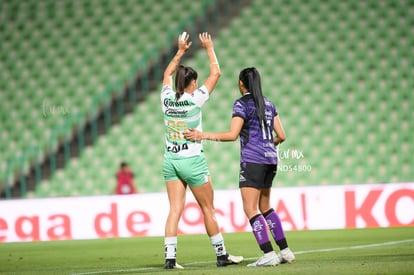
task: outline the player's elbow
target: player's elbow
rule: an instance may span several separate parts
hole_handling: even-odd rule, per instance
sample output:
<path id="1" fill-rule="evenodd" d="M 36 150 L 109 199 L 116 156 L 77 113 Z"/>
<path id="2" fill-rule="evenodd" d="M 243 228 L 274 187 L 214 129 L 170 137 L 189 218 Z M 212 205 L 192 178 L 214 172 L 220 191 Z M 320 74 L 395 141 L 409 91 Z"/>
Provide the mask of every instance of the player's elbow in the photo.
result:
<path id="1" fill-rule="evenodd" d="M 216 79 L 219 79 L 221 76 L 221 71 L 217 70 L 218 71 L 214 71 L 209 74 Z"/>
<path id="2" fill-rule="evenodd" d="M 231 141 L 236 141 L 238 137 L 238 134 L 236 133 L 230 133 L 229 137 L 228 135 L 228 140 Z"/>

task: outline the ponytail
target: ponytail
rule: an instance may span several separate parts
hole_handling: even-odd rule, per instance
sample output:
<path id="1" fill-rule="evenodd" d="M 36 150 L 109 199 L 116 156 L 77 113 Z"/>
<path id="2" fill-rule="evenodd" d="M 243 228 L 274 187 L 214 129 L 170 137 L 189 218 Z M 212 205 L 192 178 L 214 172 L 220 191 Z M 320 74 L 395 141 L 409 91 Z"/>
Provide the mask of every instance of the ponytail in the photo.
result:
<path id="1" fill-rule="evenodd" d="M 183 94 L 185 88 L 189 85 L 192 80 L 196 80 L 198 76 L 197 72 L 193 69 L 190 67 L 186 67 L 182 65 L 179 65 L 176 72 L 175 79 L 176 101 L 177 99 L 178 101 Z"/>
<path id="2" fill-rule="evenodd" d="M 264 98 L 261 87 L 261 82 L 260 75 L 258 71 L 255 67 L 250 67 L 252 68 L 247 68 L 241 71 L 239 75 L 239 79 L 244 85 L 248 90 L 252 96 L 255 104 L 257 116 L 261 127 L 266 125 L 265 114 L 265 103 Z"/>

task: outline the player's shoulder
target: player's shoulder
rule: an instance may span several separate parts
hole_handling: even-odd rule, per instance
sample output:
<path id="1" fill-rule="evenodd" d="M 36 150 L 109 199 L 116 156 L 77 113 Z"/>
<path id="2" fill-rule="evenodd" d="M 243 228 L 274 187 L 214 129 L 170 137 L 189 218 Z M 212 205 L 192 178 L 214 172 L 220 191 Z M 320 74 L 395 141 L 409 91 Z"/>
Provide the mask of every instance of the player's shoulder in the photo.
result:
<path id="1" fill-rule="evenodd" d="M 241 99 L 243 98 L 239 98 L 235 100 L 233 105 L 235 109 L 236 108 L 241 108 L 245 106 L 246 106 L 246 102 Z"/>
<path id="2" fill-rule="evenodd" d="M 209 92 L 207 87 L 203 84 L 203 85 L 196 89 L 198 90 L 202 93 L 204 94 L 208 94 Z"/>
<path id="3" fill-rule="evenodd" d="M 205 85 L 201 85 L 203 86 L 197 88 L 193 93 L 192 96 L 195 97 L 193 96 L 202 97 L 208 97 L 209 95 L 209 93 L 207 87 Z"/>
<path id="4" fill-rule="evenodd" d="M 245 96 L 243 96 L 235 100 L 233 107 L 233 117 L 235 116 L 239 116 L 243 118 L 245 118 L 247 113 L 248 107 L 248 101 L 247 101 Z"/>
<path id="5" fill-rule="evenodd" d="M 174 98 L 175 97 L 175 93 L 171 86 L 165 85 L 164 85 L 161 90 L 160 96 L 161 100 L 162 101 L 163 101 Z"/>
<path id="6" fill-rule="evenodd" d="M 269 103 L 273 104 L 272 99 L 271 101 L 268 97 L 264 96 L 263 97 L 265 102 L 268 103 Z"/>
<path id="7" fill-rule="evenodd" d="M 161 94 L 175 93 L 170 85 L 164 85 L 161 90 Z"/>
<path id="8" fill-rule="evenodd" d="M 265 104 L 271 106 L 273 106 L 274 108 L 275 105 L 273 101 L 266 97 L 264 97 Z"/>
<path id="9" fill-rule="evenodd" d="M 265 97 L 264 96 L 265 101 L 265 105 L 268 106 L 265 108 L 270 109 L 276 116 L 278 113 L 276 106 L 273 101 Z"/>
<path id="10" fill-rule="evenodd" d="M 190 97 L 191 101 L 195 103 L 196 105 L 201 107 L 208 99 L 209 97 L 209 93 L 207 88 L 203 85 L 195 90 L 193 93 L 187 95 Z"/>
<path id="11" fill-rule="evenodd" d="M 237 102 L 237 104 L 244 105 L 248 104 L 249 101 L 254 99 L 252 98 L 251 94 L 246 94 L 242 96 L 235 101 L 235 105 Z"/>

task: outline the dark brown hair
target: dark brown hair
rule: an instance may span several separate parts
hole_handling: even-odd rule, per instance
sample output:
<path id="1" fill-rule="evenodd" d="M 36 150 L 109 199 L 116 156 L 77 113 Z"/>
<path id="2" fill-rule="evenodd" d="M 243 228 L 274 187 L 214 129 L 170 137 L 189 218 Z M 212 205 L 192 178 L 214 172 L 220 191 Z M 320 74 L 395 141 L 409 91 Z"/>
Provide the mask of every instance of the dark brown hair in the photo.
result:
<path id="1" fill-rule="evenodd" d="M 192 80 L 197 80 L 198 75 L 197 73 L 194 69 L 190 67 L 186 67 L 182 65 L 180 65 L 176 71 L 175 80 L 176 100 L 177 100 L 181 97 L 184 92 L 184 89 L 189 85 Z"/>

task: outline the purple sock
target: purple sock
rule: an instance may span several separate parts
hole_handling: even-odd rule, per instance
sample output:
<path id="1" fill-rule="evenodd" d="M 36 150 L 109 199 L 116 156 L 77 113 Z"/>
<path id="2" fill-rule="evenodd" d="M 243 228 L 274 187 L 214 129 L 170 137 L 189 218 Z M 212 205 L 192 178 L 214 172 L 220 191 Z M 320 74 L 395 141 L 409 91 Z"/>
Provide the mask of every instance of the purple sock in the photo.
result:
<path id="1" fill-rule="evenodd" d="M 271 233 L 276 242 L 277 241 L 278 241 L 285 238 L 284 230 L 283 230 L 281 222 L 279 217 L 276 212 L 272 209 L 271 209 L 265 213 L 264 216 L 265 217 Z"/>
<path id="2" fill-rule="evenodd" d="M 271 245 L 268 233 L 268 229 L 267 226 L 266 221 L 263 216 L 259 214 L 249 220 L 255 237 L 259 246 L 264 252 L 265 253 L 272 251 L 273 249 Z"/>

